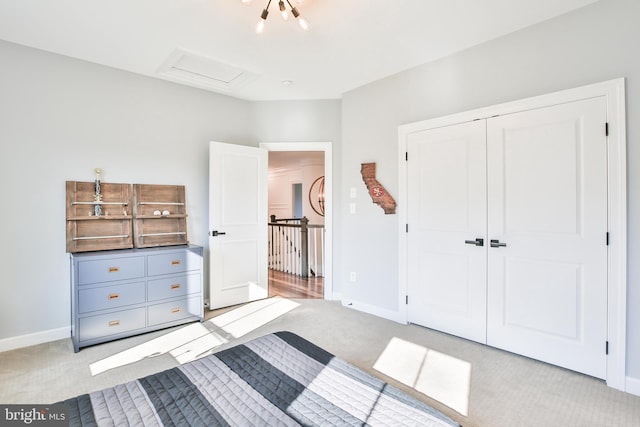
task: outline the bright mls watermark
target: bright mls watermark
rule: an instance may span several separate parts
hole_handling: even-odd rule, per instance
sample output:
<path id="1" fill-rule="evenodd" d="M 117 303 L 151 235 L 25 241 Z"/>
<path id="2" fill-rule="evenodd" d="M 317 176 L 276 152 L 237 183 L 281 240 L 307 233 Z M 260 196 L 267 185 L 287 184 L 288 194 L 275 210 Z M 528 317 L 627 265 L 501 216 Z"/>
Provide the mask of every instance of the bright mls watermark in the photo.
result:
<path id="1" fill-rule="evenodd" d="M 49 405 L 0 405 L 0 426 L 21 426 L 60 427 L 69 425 L 69 409 L 67 405 L 63 403 Z"/>

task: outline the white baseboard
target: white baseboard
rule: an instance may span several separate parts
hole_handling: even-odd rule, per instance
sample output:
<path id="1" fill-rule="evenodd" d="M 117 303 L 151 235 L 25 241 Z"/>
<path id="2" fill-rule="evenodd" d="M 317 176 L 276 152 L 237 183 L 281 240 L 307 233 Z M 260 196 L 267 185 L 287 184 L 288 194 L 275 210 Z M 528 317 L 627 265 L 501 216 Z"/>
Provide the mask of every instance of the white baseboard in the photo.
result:
<path id="1" fill-rule="evenodd" d="M 0 339 L 0 352 L 7 351 L 15 349 L 44 343 L 57 340 L 68 338 L 71 336 L 70 331 L 70 327 L 63 327 L 61 328 L 53 329 L 19 336 L 2 339 Z"/>
<path id="2" fill-rule="evenodd" d="M 626 383 L 625 388 L 626 392 L 635 395 L 640 396 L 640 379 L 631 377 L 626 377 Z"/>
<path id="3" fill-rule="evenodd" d="M 379 307 L 357 301 L 351 300 L 342 300 L 342 304 L 344 307 L 351 308 L 370 314 L 390 320 L 400 323 L 405 324 L 407 323 L 405 317 L 402 312 L 383 309 Z"/>

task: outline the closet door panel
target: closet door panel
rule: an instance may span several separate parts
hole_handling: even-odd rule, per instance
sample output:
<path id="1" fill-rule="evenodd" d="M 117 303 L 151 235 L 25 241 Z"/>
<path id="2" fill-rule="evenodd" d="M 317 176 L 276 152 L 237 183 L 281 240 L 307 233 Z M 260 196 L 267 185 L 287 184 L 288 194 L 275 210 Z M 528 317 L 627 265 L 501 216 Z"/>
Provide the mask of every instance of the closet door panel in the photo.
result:
<path id="1" fill-rule="evenodd" d="M 607 257 L 606 235 L 607 227 L 607 170 L 605 125 L 606 119 L 606 106 L 603 98 L 596 98 L 488 119 L 487 126 L 488 238 L 498 242 L 488 249 L 488 289 L 487 344 L 601 378 L 606 378 L 606 356 L 604 351 L 606 339 Z"/>
<path id="2" fill-rule="evenodd" d="M 485 121 L 478 121 L 442 128 L 423 131 L 412 135 L 408 142 L 408 218 L 409 224 L 408 245 L 409 321 L 418 324 L 483 343 L 486 339 L 486 153 Z M 482 239 L 482 245 L 473 243 L 476 239 Z"/>

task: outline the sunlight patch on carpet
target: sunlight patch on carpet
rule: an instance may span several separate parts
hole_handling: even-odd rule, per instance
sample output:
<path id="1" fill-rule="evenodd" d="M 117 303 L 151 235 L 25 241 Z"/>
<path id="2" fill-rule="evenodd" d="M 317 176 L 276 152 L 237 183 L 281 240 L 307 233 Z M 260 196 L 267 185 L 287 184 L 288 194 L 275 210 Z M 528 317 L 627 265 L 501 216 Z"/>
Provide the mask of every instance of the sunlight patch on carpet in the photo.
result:
<path id="1" fill-rule="evenodd" d="M 372 368 L 446 405 L 463 415 L 468 415 L 471 372 L 471 364 L 465 361 L 425 347 L 394 337 L 390 341 Z"/>
<path id="2" fill-rule="evenodd" d="M 90 369 L 92 375 L 96 375 L 111 369 L 137 362 L 146 358 L 156 357 L 171 351 L 201 338 L 216 333 L 206 328 L 202 323 L 193 323 L 159 337 L 120 352 L 91 364 Z M 221 337 L 217 337 L 216 342 L 216 347 L 228 341 Z"/>
<path id="3" fill-rule="evenodd" d="M 274 297 L 267 299 L 261 300 L 246 304 L 226 313 L 209 320 L 216 326 L 224 330 L 235 338 L 239 338 L 287 313 L 300 305 L 293 301 L 278 297 Z"/>
<path id="4" fill-rule="evenodd" d="M 245 304 L 202 323 L 192 323 L 154 339 L 135 346 L 93 363 L 89 366 L 91 374 L 94 376 L 114 368 L 131 364 L 145 359 L 159 356 L 169 353 L 178 363 L 183 364 L 213 353 L 217 348 L 233 339 L 241 337 L 287 313 L 301 304 L 279 297 L 274 297 Z"/>

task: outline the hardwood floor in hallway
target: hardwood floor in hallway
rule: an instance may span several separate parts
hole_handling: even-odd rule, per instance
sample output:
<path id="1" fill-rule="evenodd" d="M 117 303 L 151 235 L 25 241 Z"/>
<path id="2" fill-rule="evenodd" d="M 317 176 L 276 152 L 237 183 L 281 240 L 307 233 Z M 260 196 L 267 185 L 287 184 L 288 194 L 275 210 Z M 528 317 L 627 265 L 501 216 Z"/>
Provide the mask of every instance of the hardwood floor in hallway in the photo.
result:
<path id="1" fill-rule="evenodd" d="M 323 299 L 323 277 L 318 277 L 303 278 L 291 274 L 285 273 L 279 271 L 269 270 L 269 297 L 278 296 L 290 298 Z"/>

